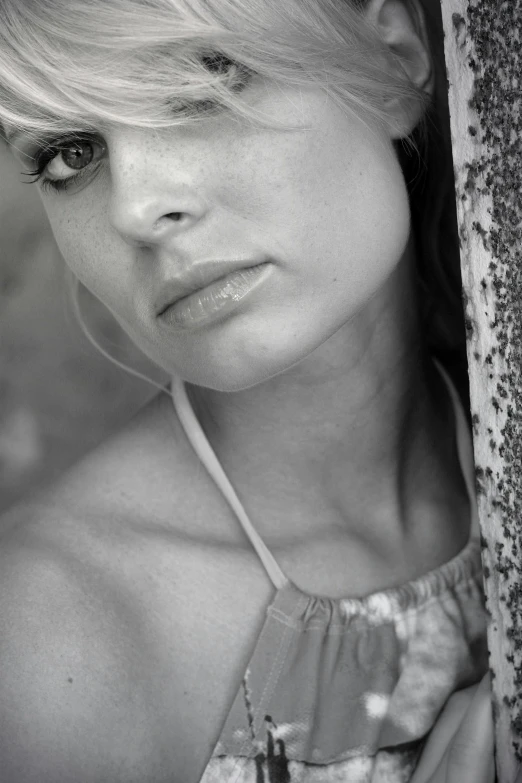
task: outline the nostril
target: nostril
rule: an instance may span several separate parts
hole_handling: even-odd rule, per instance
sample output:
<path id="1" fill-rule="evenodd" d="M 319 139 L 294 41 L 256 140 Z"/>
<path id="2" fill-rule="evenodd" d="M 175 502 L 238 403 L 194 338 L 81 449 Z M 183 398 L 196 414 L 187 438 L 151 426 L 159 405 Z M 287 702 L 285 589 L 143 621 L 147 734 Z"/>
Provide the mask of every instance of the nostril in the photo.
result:
<path id="1" fill-rule="evenodd" d="M 174 223 L 178 226 L 184 223 L 188 216 L 187 212 L 171 212 L 167 213 L 164 213 L 154 224 L 150 229 L 155 237 L 162 236 L 165 231 L 169 231 L 172 227 Z"/>

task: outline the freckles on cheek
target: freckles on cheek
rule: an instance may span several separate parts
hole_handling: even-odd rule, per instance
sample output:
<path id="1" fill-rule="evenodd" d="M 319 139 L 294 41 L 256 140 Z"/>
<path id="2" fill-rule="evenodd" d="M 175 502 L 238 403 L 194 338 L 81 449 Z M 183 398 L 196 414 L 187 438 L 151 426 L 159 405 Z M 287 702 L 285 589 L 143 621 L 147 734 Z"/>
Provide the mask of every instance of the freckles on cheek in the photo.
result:
<path id="1" fill-rule="evenodd" d="M 81 240 L 81 236 L 78 231 L 74 232 L 67 230 L 59 232 L 54 232 L 55 237 L 59 248 L 65 262 L 72 272 L 84 282 L 84 278 L 89 272 L 89 268 L 92 263 L 92 250 L 90 254 L 87 248 Z"/>
<path id="2" fill-rule="evenodd" d="M 57 244 L 66 265 L 71 271 L 89 291 L 102 301 L 106 302 L 108 292 L 116 290 L 117 280 L 110 280 L 111 266 L 108 261 L 111 257 L 110 252 L 104 251 L 99 241 L 89 239 L 78 230 L 67 230 L 54 234 Z"/>
<path id="3" fill-rule="evenodd" d="M 103 256 L 103 249 L 108 247 L 108 240 L 107 207 L 106 200 L 97 188 L 95 197 L 87 188 L 83 191 L 70 196 L 61 196 L 45 205 L 52 231 L 58 246 L 66 263 L 79 277 L 93 265 L 93 259 Z M 107 249 L 104 254 L 107 258 Z"/>
<path id="4" fill-rule="evenodd" d="M 99 218 L 92 216 L 90 211 L 86 213 L 84 207 L 79 205 L 69 207 L 67 205 L 60 210 L 60 200 L 55 208 L 47 210 L 50 225 L 57 245 L 66 264 L 76 276 L 84 282 L 84 276 L 92 272 L 93 260 L 101 251 L 100 231 L 101 223 Z"/>

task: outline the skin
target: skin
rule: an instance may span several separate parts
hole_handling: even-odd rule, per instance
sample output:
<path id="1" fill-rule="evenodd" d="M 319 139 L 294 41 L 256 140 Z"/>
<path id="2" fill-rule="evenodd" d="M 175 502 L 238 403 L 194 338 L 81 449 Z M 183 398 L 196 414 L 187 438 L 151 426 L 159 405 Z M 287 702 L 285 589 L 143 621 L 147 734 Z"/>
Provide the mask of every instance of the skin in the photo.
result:
<path id="1" fill-rule="evenodd" d="M 335 596 L 363 594 L 414 578 L 456 556 L 469 537 L 469 508 L 455 446 L 452 408 L 444 386 L 426 351 L 419 322 L 414 277 L 416 250 L 411 231 L 407 190 L 393 145 L 419 121 L 421 109 L 395 102 L 387 109 L 402 133 L 371 126 L 343 113 L 318 89 L 300 90 L 257 81 L 249 87 L 249 98 L 265 113 L 298 127 L 290 132 L 254 129 L 221 116 L 196 127 L 151 131 L 104 127 L 104 151 L 96 168 L 66 194 L 40 193 L 56 239 L 67 264 L 89 289 L 104 302 L 139 347 L 168 372 L 185 378 L 198 416 L 233 485 L 240 488 L 255 526 L 276 557 L 294 549 L 284 567 L 309 592 Z M 224 319 L 203 328 L 166 333 L 154 318 L 153 303 L 167 278 L 203 259 L 259 256 L 271 261 L 270 275 L 240 307 Z M 432 88 L 426 48 L 401 4 L 376 0 L 367 7 L 397 48 L 407 56 L 411 79 L 428 90 Z M 432 746 L 427 780 L 457 782 L 444 755 L 448 745 L 446 734 L 440 748 Z M 49 167 L 49 176 L 61 177 L 68 171 L 58 160 Z M 328 574 L 312 565 L 321 556 L 329 556 Z M 174 522 L 167 502 L 161 518 L 163 527 Z M 17 155 L 31 151 L 19 140 Z M 484 770 L 482 757 L 470 774 Z"/>
<path id="2" fill-rule="evenodd" d="M 373 551 L 360 571 L 371 568 L 358 590 L 369 590 L 376 571 L 387 561 L 389 574 L 393 566 L 426 568 L 414 551 L 429 535 L 440 540 L 451 527 L 455 532 L 439 550 L 441 564 L 463 546 L 467 533 L 461 522 L 465 499 L 450 425 L 452 414 L 444 386 L 423 349 L 413 278 L 415 260 L 406 186 L 394 149 L 394 135 L 341 112 L 319 89 L 300 91 L 264 82 L 250 86 L 249 97 L 260 111 L 299 128 L 290 132 L 251 129 L 223 116 L 193 128 L 174 128 L 154 135 L 145 130 L 109 128 L 104 134 L 105 154 L 67 194 L 41 194 L 56 240 L 69 267 L 111 311 L 140 348 L 170 373 L 177 373 L 194 385 L 192 394 L 204 426 L 234 485 L 243 487 L 251 513 L 269 546 L 283 545 L 298 536 L 311 537 L 341 531 Z M 153 301 L 168 278 L 204 258 L 268 257 L 271 273 L 240 308 L 220 322 L 202 328 L 164 332 L 154 316 Z M 58 158 L 47 169 L 52 178 L 74 173 Z M 271 482 L 271 503 L 267 508 L 266 483 Z M 20 140 L 18 154 L 31 152 Z M 434 490 L 434 474 L 442 491 Z"/>
<path id="3" fill-rule="evenodd" d="M 340 362 L 354 364 L 364 350 L 376 320 L 382 321 L 389 296 L 394 296 L 402 281 L 388 279 L 405 255 L 410 229 L 407 192 L 390 138 L 354 118 L 346 118 L 320 90 L 297 90 L 259 81 L 249 89 L 249 98 L 263 114 L 300 127 L 295 131 L 254 130 L 227 117 L 207 121 L 197 128 L 176 128 L 151 134 L 148 130 L 109 129 L 103 136 L 108 148 L 99 169 L 65 195 L 41 194 L 53 231 L 67 264 L 89 289 L 106 304 L 137 344 L 169 373 L 177 373 L 193 384 L 229 392 L 257 386 L 300 363 L 342 329 L 337 345 L 347 344 Z M 154 299 L 171 275 L 189 269 L 203 259 L 265 258 L 272 262 L 271 274 L 257 294 L 236 314 L 217 325 L 170 334 L 163 333 L 154 317 Z M 403 304 L 412 309 L 410 290 L 406 290 L 388 318 L 398 323 Z M 57 159 L 49 166 L 54 175 L 73 172 Z M 346 326 L 361 309 L 365 312 L 357 325 Z M 371 300 L 377 295 L 381 301 L 372 307 Z"/>

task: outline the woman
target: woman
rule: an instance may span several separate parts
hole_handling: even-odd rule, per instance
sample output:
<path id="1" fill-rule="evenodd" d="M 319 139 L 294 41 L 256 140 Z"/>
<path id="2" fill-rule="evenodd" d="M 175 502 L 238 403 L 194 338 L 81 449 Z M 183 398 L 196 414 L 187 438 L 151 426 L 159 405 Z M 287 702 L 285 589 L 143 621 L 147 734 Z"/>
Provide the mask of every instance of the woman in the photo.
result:
<path id="1" fill-rule="evenodd" d="M 409 183 L 411 139 L 420 138 L 436 83 L 424 16 L 419 1 L 273 0 L 101 0 L 93 2 L 1 0 L 0 118 L 14 154 L 33 172 L 58 245 L 71 271 L 106 305 L 138 346 L 173 378 L 170 395 L 160 394 L 121 431 L 69 470 L 59 482 L 12 511 L 5 523 L 2 553 L 2 723 L 0 757 L 8 781 L 182 781 L 460 781 L 494 780 L 484 607 L 470 437 L 455 387 L 441 364 L 433 361 L 422 289 L 439 211 Z"/>

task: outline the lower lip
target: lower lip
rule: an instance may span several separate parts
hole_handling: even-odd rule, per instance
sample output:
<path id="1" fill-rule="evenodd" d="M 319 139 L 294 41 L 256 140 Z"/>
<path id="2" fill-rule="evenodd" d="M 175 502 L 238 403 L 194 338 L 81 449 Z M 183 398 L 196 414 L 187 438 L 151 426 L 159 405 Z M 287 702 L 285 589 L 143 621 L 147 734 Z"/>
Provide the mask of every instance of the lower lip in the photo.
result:
<path id="1" fill-rule="evenodd" d="M 244 301 L 265 279 L 270 271 L 271 263 L 263 263 L 255 266 L 238 270 L 225 276 L 181 299 L 164 311 L 159 317 L 160 321 L 167 325 L 181 329 L 192 329 L 206 325 L 227 315 L 237 309 Z"/>

